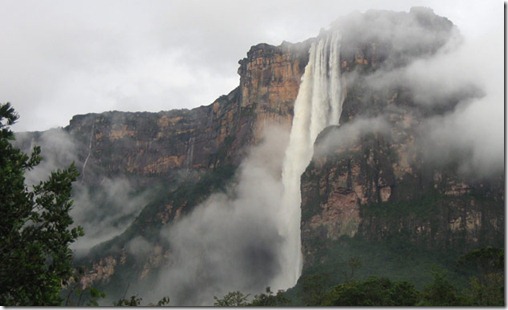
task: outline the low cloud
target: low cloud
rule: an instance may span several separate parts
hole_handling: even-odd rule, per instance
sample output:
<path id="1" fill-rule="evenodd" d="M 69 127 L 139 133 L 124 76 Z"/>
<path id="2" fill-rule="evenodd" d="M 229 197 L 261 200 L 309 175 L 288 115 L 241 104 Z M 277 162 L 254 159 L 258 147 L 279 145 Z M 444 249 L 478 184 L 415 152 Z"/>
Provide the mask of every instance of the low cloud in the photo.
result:
<path id="1" fill-rule="evenodd" d="M 447 164 L 453 161 L 458 161 L 458 173 L 479 177 L 487 177 L 493 174 L 501 174 L 504 170 L 504 130 L 502 121 L 503 115 L 495 113 L 496 105 L 503 101 L 489 95 L 480 99 L 465 103 L 457 107 L 453 113 L 443 116 L 438 116 L 428 119 L 422 127 L 425 158 L 435 163 Z"/>
<path id="2" fill-rule="evenodd" d="M 138 236 L 129 241 L 126 247 L 128 253 L 138 259 L 145 257 L 153 248 L 153 247 L 152 243 L 151 243 L 141 236 Z"/>
<path id="3" fill-rule="evenodd" d="M 355 40 L 364 44 L 381 43 L 376 46 L 378 53 L 381 57 L 386 57 L 385 66 L 391 66 L 402 61 L 406 58 L 418 54 L 429 55 L 436 49 L 448 41 L 450 37 L 454 32 L 453 24 L 448 20 L 435 15 L 431 8 L 421 7 L 412 7 L 409 12 L 397 12 L 382 10 L 369 10 L 364 13 L 356 12 L 340 18 L 331 25 L 341 30 L 344 38 Z"/>
<path id="4" fill-rule="evenodd" d="M 458 172 L 479 176 L 486 176 L 504 171 L 504 136 L 503 71 L 499 61 L 502 56 L 493 44 L 503 37 L 501 31 L 494 29 L 480 37 L 464 37 L 454 28 L 452 34 L 441 48 L 434 54 L 426 54 L 412 59 L 403 66 L 384 66 L 364 78 L 365 85 L 374 92 L 392 89 L 404 89 L 411 97 L 411 103 L 415 104 L 414 109 L 424 111 L 421 115 L 421 122 L 417 134 L 420 138 L 419 143 L 425 159 L 436 164 L 443 164 L 458 161 Z M 387 27 L 369 28 L 365 25 L 358 24 L 358 33 L 378 33 L 381 37 L 391 33 Z M 398 27 L 393 37 L 407 38 L 415 35 L 410 22 L 407 27 Z M 411 50 L 414 46 L 414 40 L 399 40 L 398 50 Z M 351 73 L 348 78 L 350 83 L 358 82 L 359 76 Z M 379 111 L 381 116 L 387 111 Z M 371 124 L 364 123 L 367 128 Z"/>
<path id="5" fill-rule="evenodd" d="M 370 133 L 379 133 L 385 135 L 389 135 L 391 126 L 382 115 L 371 118 L 365 118 L 361 117 L 351 122 L 348 122 L 340 126 L 332 126 L 327 128 L 320 134 L 316 140 L 314 155 L 318 157 L 329 153 L 338 149 L 346 149 L 357 143 L 360 137 Z"/>
<path id="6" fill-rule="evenodd" d="M 451 103 L 450 101 L 484 95 L 484 92 L 481 90 L 476 71 L 467 63 L 471 59 L 463 40 L 457 32 L 436 54 L 431 57 L 421 57 L 414 59 L 407 65 L 402 67 L 379 70 L 367 77 L 366 81 L 372 89 L 377 90 L 396 86 L 406 88 L 411 91 L 413 97 L 414 103 L 427 106 L 443 106 Z"/>
<path id="7" fill-rule="evenodd" d="M 120 177 L 114 178 L 102 177 L 100 187 L 91 187 L 79 180 L 73 183 L 73 191 L 72 198 L 74 202 L 70 214 L 74 220 L 74 225 L 81 225 L 85 231 L 85 236 L 79 238 L 70 246 L 79 255 L 86 253 L 90 248 L 123 232 L 146 204 L 148 192 L 138 193 L 138 189 L 133 186 L 129 180 Z M 26 153 L 30 153 L 33 147 L 37 145 L 41 147 L 42 162 L 32 170 L 25 172 L 25 183 L 30 187 L 48 179 L 51 173 L 58 169 L 65 169 L 74 162 L 78 169 L 83 166 L 77 154 L 81 148 L 69 133 L 61 128 L 56 128 L 44 132 L 26 133 L 16 133 L 15 145 Z"/>
<path id="8" fill-rule="evenodd" d="M 122 178 L 103 178 L 100 188 L 90 188 L 86 185 L 80 182 L 74 183 L 74 189 L 73 198 L 75 202 L 73 208 L 70 213 L 74 220 L 76 225 L 84 227 L 85 235 L 72 244 L 72 248 L 77 251 L 77 255 L 86 254 L 89 249 L 100 243 L 111 239 L 124 231 L 146 205 L 148 200 L 148 192 L 136 193 L 137 189 L 126 179 Z"/>
<path id="9" fill-rule="evenodd" d="M 149 300 L 156 300 L 162 296 L 170 295 L 173 305 L 213 305 L 213 296 L 222 296 L 231 291 L 239 290 L 246 293 L 260 293 L 269 285 L 271 280 L 279 273 L 281 265 L 279 254 L 283 240 L 279 233 L 280 218 L 272 216 L 280 203 L 283 189 L 280 179 L 281 166 L 288 137 L 287 133 L 277 128 L 271 128 L 261 144 L 251 149 L 248 156 L 240 166 L 237 180 L 226 193 L 214 193 L 203 203 L 195 208 L 193 212 L 168 228 L 161 231 L 161 236 L 168 241 L 170 249 L 169 261 L 162 269 L 155 289 L 145 292 L 146 288 L 132 288 L 133 292 L 139 292 Z M 138 250 L 133 243 L 130 251 L 141 251 L 142 245 Z"/>
<path id="10" fill-rule="evenodd" d="M 32 186 L 48 178 L 53 170 L 66 168 L 71 164 L 78 161 L 76 154 L 77 147 L 68 133 L 59 128 L 46 131 L 34 133 L 16 133 L 16 138 L 15 145 L 28 154 L 32 151 L 33 147 L 37 146 L 41 146 L 41 155 L 43 159 L 40 164 L 33 169 L 25 173 L 25 182 L 28 186 Z"/>

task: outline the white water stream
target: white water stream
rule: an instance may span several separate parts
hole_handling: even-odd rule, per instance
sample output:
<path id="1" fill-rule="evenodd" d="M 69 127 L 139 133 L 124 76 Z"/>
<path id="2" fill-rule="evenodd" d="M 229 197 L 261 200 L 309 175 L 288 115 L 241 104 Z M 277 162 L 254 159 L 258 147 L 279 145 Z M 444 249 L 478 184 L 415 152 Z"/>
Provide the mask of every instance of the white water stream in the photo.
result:
<path id="1" fill-rule="evenodd" d="M 314 142 L 319 133 L 326 127 L 330 125 L 338 125 L 342 107 L 343 98 L 340 78 L 340 34 L 337 30 L 322 37 L 311 45 L 309 53 L 309 61 L 306 67 L 294 106 L 294 116 L 288 145 L 283 163 L 282 180 L 284 188 L 279 218 L 281 219 L 280 233 L 286 240 L 282 253 L 281 267 L 283 269 L 279 277 L 274 280 L 272 287 L 279 289 L 285 289 L 295 285 L 301 273 L 303 263 L 301 249 L 301 232 L 300 228 L 301 212 L 300 206 L 301 202 L 300 181 L 301 176 L 312 159 Z"/>

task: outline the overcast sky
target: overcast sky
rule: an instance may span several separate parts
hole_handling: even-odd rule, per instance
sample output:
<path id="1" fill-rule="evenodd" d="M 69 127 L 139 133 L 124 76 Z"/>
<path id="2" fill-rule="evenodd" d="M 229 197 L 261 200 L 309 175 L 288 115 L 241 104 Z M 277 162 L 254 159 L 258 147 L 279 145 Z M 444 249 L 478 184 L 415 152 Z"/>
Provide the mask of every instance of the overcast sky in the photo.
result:
<path id="1" fill-rule="evenodd" d="M 11 102 L 21 117 L 14 131 L 39 130 L 66 126 L 73 115 L 113 110 L 128 111 L 159 111 L 208 105 L 221 95 L 226 94 L 239 84 L 238 61 L 244 57 L 251 46 L 262 42 L 278 45 L 283 41 L 298 42 L 314 36 L 336 19 L 355 11 L 363 12 L 369 9 L 383 9 L 406 11 L 412 6 L 429 6 L 437 14 L 448 18 L 456 24 L 469 42 L 478 42 L 479 55 L 471 54 L 472 59 L 487 54 L 491 59 L 480 59 L 487 64 L 482 74 L 495 89 L 503 88 L 504 2 L 499 0 L 395 0 L 391 1 L 335 0 L 229 0 L 186 1 L 83 0 L 79 1 L 59 0 L 0 0 L 0 103 Z M 499 112 L 503 113 L 503 102 L 499 102 Z"/>

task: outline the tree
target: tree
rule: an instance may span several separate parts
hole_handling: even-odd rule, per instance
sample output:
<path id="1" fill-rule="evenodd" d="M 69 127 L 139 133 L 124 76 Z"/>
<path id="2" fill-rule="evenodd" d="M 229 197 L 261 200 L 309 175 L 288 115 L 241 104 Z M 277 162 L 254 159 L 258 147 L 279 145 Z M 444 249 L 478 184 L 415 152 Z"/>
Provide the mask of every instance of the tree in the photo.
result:
<path id="1" fill-rule="evenodd" d="M 141 304 L 142 298 L 135 295 L 134 295 L 129 299 L 127 299 L 123 298 L 113 303 L 113 306 L 117 307 L 124 306 L 140 306 Z"/>
<path id="2" fill-rule="evenodd" d="M 74 271 L 72 276 L 68 280 L 65 286 L 62 290 L 61 294 L 65 300 L 62 305 L 66 307 L 87 306 L 99 306 L 98 300 L 106 297 L 105 293 L 101 291 L 94 287 L 89 286 L 85 286 L 79 281 L 84 275 L 84 269 L 78 266 Z"/>
<path id="3" fill-rule="evenodd" d="M 465 304 L 475 306 L 505 306 L 505 293 L 504 284 L 505 280 L 504 273 L 504 250 L 499 248 L 487 247 L 473 250 L 459 258 L 458 262 L 458 266 L 464 274 L 470 275 L 470 286 L 466 290 L 464 294 Z"/>
<path id="4" fill-rule="evenodd" d="M 31 191 L 25 183 L 25 172 L 37 166 L 42 160 L 39 147 L 34 147 L 30 156 L 13 146 L 14 134 L 10 129 L 19 117 L 10 104 L 0 104 L 0 268 L 0 304 L 7 306 L 31 306 L 60 305 L 62 301 L 60 294 L 62 286 L 72 274 L 72 252 L 68 246 L 84 233 L 81 227 L 71 228 L 73 221 L 69 214 L 73 204 L 71 197 L 72 184 L 78 176 L 78 172 L 73 163 L 68 169 L 53 171 L 48 179 L 33 186 Z"/>
<path id="5" fill-rule="evenodd" d="M 418 300 L 418 292 L 413 285 L 406 281 L 394 282 L 386 278 L 371 277 L 363 281 L 354 281 L 341 284 L 333 288 L 329 293 L 324 296 L 322 303 L 323 306 L 414 306 Z"/>
<path id="6" fill-rule="evenodd" d="M 348 259 L 347 264 L 350 270 L 350 272 L 348 275 L 345 271 L 344 274 L 346 281 L 352 281 L 354 277 L 355 271 L 361 267 L 362 265 L 362 263 L 359 257 L 352 257 Z"/>
<path id="7" fill-rule="evenodd" d="M 270 287 L 266 287 L 266 293 L 255 295 L 253 301 L 247 306 L 262 307 L 274 307 L 287 306 L 290 301 L 284 294 L 284 290 L 279 290 L 274 296 L 274 292 L 271 291 Z"/>
<path id="8" fill-rule="evenodd" d="M 319 306 L 328 288 L 326 284 L 329 280 L 329 274 L 313 274 L 311 275 L 302 275 L 299 280 L 301 284 L 301 298 L 304 306 Z"/>
<path id="9" fill-rule="evenodd" d="M 425 287 L 422 293 L 422 299 L 419 306 L 456 306 L 460 305 L 460 296 L 459 296 L 456 288 L 448 281 L 446 277 L 443 273 L 438 271 L 434 271 L 433 274 L 434 278 L 432 283 Z"/>
<path id="10" fill-rule="evenodd" d="M 214 306 L 225 307 L 234 307 L 247 306 L 248 304 L 247 300 L 249 295 L 249 294 L 246 295 L 239 291 L 234 291 L 236 292 L 230 292 L 220 299 L 215 296 L 214 297 L 215 303 L 214 301 Z"/>
<path id="11" fill-rule="evenodd" d="M 137 296 L 138 295 L 133 295 L 128 299 L 123 298 L 113 303 L 113 306 L 117 307 L 126 306 L 141 306 L 141 304 L 142 298 Z M 150 303 L 146 306 L 155 306 L 159 307 L 168 306 L 170 302 L 170 298 L 166 296 L 165 296 L 155 304 L 151 303 Z"/>

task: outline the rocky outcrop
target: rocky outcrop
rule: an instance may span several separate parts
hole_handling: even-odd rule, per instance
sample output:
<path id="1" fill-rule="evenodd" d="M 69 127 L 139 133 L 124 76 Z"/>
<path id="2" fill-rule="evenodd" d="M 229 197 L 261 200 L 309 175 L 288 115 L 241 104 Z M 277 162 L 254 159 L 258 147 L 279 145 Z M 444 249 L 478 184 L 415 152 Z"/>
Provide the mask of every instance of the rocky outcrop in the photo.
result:
<path id="1" fill-rule="evenodd" d="M 278 124 L 289 129 L 292 121 L 293 107 L 299 89 L 301 78 L 308 60 L 308 50 L 312 41 L 308 40 L 302 43 L 294 44 L 283 42 L 280 46 L 276 47 L 265 44 L 260 44 L 252 47 L 245 58 L 240 61 L 240 67 L 238 71 L 240 75 L 240 89 L 242 96 L 242 107 L 246 113 L 251 113 L 254 118 L 254 143 L 258 142 L 265 127 L 270 124 Z"/>

